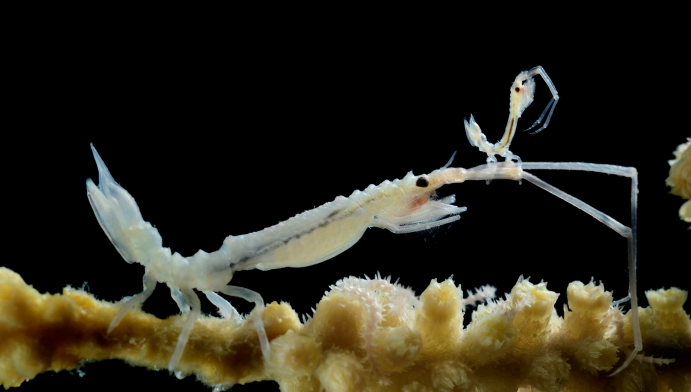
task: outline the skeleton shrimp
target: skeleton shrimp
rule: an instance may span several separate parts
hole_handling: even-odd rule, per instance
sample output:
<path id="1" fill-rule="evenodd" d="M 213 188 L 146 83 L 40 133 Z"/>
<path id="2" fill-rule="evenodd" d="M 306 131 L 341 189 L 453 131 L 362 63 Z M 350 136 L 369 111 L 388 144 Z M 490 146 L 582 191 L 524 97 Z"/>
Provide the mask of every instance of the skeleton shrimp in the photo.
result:
<path id="1" fill-rule="evenodd" d="M 430 173 L 416 176 L 411 171 L 401 180 L 385 181 L 377 186 L 371 185 L 363 191 L 355 191 L 348 198 L 340 196 L 333 201 L 260 231 L 244 235 L 227 237 L 218 251 L 207 253 L 201 250 L 191 257 L 184 257 L 162 246 L 162 240 L 157 229 L 144 220 L 135 199 L 114 180 L 95 148 L 91 146 L 99 171 L 99 186 L 87 178 L 87 195 L 100 225 L 126 262 L 142 264 L 145 268 L 143 291 L 126 301 L 111 323 L 108 332 L 115 329 L 128 312 L 143 302 L 151 295 L 157 282 L 166 283 L 182 313 L 188 313 L 168 367 L 171 372 L 176 368 L 195 322 L 200 315 L 200 301 L 193 289 L 201 290 L 226 319 L 238 314 L 231 304 L 217 293 L 221 293 L 254 302 L 258 311 L 253 318 L 264 359 L 268 360 L 271 352 L 260 314 L 265 303 L 259 293 L 229 284 L 236 271 L 255 269 L 266 270 L 288 267 L 305 267 L 326 261 L 351 247 L 361 238 L 368 227 L 384 228 L 396 233 L 408 233 L 426 230 L 459 220 L 466 208 L 453 205 L 456 199 L 453 195 L 438 199 L 435 191 L 444 185 L 472 180 L 525 179 L 584 211 L 628 239 L 629 246 L 630 296 L 632 305 L 635 347 L 624 364 L 614 374 L 624 369 L 643 347 L 638 322 L 635 269 L 636 250 L 637 173 L 636 168 L 583 163 L 523 162 L 509 150 L 521 113 L 532 103 L 535 87 L 533 76 L 541 74 L 554 96 L 540 117 L 529 130 L 539 124 L 551 106 L 545 125 L 533 133 L 546 129 L 559 98 L 553 84 L 541 66 L 517 75 L 511 89 L 510 117 L 503 137 L 496 145 L 489 143 L 472 116 L 464 125 L 469 142 L 488 155 L 487 163 L 470 169 L 450 167 L 453 157 L 445 166 Z M 522 169 L 577 170 L 614 174 L 632 178 L 632 219 L 631 228 L 625 226 L 600 211 L 546 183 Z M 507 160 L 497 164 L 495 154 Z"/>
<path id="2" fill-rule="evenodd" d="M 516 77 L 511 87 L 510 102 L 510 113 L 504 135 L 500 141 L 494 144 L 488 142 L 486 137 L 481 131 L 479 126 L 471 114 L 470 121 L 464 120 L 464 125 L 468 139 L 472 145 L 477 147 L 488 155 L 487 163 L 496 163 L 497 161 L 494 155 L 499 155 L 509 160 L 513 159 L 520 162 L 520 158 L 514 154 L 508 149 L 516 132 L 518 120 L 521 116 L 524 110 L 533 102 L 535 87 L 534 76 L 538 75 L 542 76 L 549 88 L 553 96 L 541 115 L 530 128 L 523 131 L 529 131 L 541 122 L 550 107 L 551 109 L 544 125 L 540 128 L 531 134 L 537 133 L 544 129 L 548 126 L 557 103 L 559 99 L 555 86 L 544 70 L 540 65 L 530 70 L 522 72 Z"/>

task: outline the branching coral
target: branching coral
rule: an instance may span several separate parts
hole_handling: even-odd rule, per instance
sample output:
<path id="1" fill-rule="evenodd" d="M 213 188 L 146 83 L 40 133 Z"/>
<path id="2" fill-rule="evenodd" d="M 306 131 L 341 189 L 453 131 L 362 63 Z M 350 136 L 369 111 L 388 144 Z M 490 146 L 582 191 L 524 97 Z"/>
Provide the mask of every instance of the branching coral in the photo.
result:
<path id="1" fill-rule="evenodd" d="M 691 390 L 691 321 L 682 308 L 689 293 L 675 288 L 645 292 L 652 307 L 640 309 L 645 352 L 614 378 L 607 375 L 624 357 L 633 340 L 630 317 L 612 304 L 612 296 L 602 284 L 574 282 L 567 289 L 568 304 L 561 319 L 554 309 L 558 294 L 547 289 L 546 283 L 535 284 L 521 278 L 503 300 L 491 300 L 495 291 L 487 286 L 464 300 L 462 290 L 450 279 L 440 282 L 433 280 L 419 299 L 408 289 L 377 276 L 373 279 L 346 278 L 334 284 L 318 304 L 312 318 L 302 323 L 288 304 L 271 303 L 265 308 L 262 316 L 271 345 L 272 357 L 265 365 L 251 319 L 257 315 L 229 320 L 203 316 L 195 325 L 178 369 L 184 374 L 193 374 L 205 383 L 223 388 L 259 380 L 275 379 L 284 391 L 407 391 L 637 391 L 641 390 L 678 391 Z M 118 358 L 137 366 L 166 367 L 184 318 L 177 316 L 162 320 L 140 311 L 131 312 L 122 322 L 122 327 L 107 335 L 108 324 L 121 305 L 99 301 L 84 291 L 66 288 L 61 295 L 41 294 L 29 286 L 16 273 L 0 267 L 0 381 L 5 387 L 16 386 L 42 372 L 79 368 L 85 361 Z M 489 299 L 473 312 L 471 324 L 463 328 L 464 306 L 480 299 Z"/>

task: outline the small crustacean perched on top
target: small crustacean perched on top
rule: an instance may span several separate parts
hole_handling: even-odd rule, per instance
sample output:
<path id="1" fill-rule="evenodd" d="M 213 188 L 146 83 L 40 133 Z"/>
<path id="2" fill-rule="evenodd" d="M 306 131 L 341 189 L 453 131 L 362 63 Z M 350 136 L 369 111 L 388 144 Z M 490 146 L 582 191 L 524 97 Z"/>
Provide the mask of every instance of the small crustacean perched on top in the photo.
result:
<path id="1" fill-rule="evenodd" d="M 470 121 L 464 120 L 464 124 L 467 137 L 471 144 L 477 147 L 488 155 L 487 163 L 493 163 L 497 162 L 495 155 L 499 155 L 509 160 L 515 160 L 520 161 L 520 158 L 514 154 L 508 149 L 515 135 L 518 121 L 524 111 L 533 101 L 535 89 L 535 84 L 533 77 L 537 75 L 541 75 L 550 89 L 553 97 L 543 111 L 540 117 L 536 120 L 532 126 L 524 131 L 529 131 L 540 123 L 551 106 L 551 109 L 544 125 L 540 128 L 532 133 L 538 133 L 543 129 L 547 128 L 559 98 L 555 86 L 544 70 L 540 65 L 528 71 L 523 71 L 517 76 L 512 84 L 510 92 L 510 113 L 505 132 L 502 138 L 499 142 L 493 144 L 488 142 L 486 137 L 481 131 L 479 126 L 471 114 Z"/>
<path id="2" fill-rule="evenodd" d="M 353 246 L 369 227 L 385 228 L 395 233 L 406 233 L 426 230 L 458 220 L 466 208 L 454 206 L 455 199 L 453 195 L 438 199 L 435 191 L 443 185 L 471 180 L 524 179 L 567 201 L 608 226 L 629 240 L 630 297 L 632 306 L 635 348 L 618 371 L 624 368 L 643 346 L 638 323 L 635 270 L 636 238 L 637 174 L 636 168 L 607 165 L 579 163 L 523 162 L 508 150 L 521 114 L 532 103 L 535 86 L 533 76 L 542 75 L 554 96 L 533 127 L 539 124 L 551 106 L 546 123 L 539 131 L 547 126 L 559 97 L 553 84 L 540 66 L 518 75 L 511 88 L 510 116 L 503 138 L 496 144 L 489 143 L 473 118 L 465 123 L 466 133 L 470 142 L 488 155 L 488 163 L 469 169 L 449 167 L 452 162 L 428 174 L 416 176 L 410 172 L 402 180 L 386 181 L 377 186 L 371 185 L 363 191 L 355 191 L 348 198 L 340 196 L 333 201 L 260 231 L 244 235 L 227 237 L 218 251 L 210 253 L 201 251 L 188 258 L 162 247 L 162 240 L 157 230 L 144 220 L 133 197 L 114 181 L 102 159 L 92 146 L 99 173 L 99 186 L 87 179 L 88 196 L 99 223 L 124 259 L 130 263 L 136 262 L 145 266 L 144 290 L 127 301 L 110 324 L 109 332 L 114 329 L 128 312 L 148 298 L 157 282 L 166 283 L 181 311 L 189 313 L 169 364 L 169 370 L 175 370 L 194 324 L 200 313 L 200 301 L 193 289 L 201 290 L 226 319 L 238 314 L 230 303 L 216 293 L 242 298 L 255 303 L 261 312 L 263 300 L 259 293 L 228 284 L 236 271 L 253 269 L 268 270 L 286 267 L 303 267 L 326 261 Z M 535 177 L 523 169 L 576 170 L 614 174 L 632 178 L 632 227 L 627 227 L 594 208 Z M 270 356 L 270 348 L 260 315 L 254 315 L 253 320 L 265 360 Z M 497 163 L 495 155 L 505 156 L 506 162 Z"/>

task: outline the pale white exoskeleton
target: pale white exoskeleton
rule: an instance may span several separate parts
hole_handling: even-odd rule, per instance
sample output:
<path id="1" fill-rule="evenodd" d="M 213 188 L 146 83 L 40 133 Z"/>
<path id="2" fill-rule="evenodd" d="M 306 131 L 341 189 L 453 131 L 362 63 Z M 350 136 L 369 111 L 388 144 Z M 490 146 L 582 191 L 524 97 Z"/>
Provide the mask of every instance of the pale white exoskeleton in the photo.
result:
<path id="1" fill-rule="evenodd" d="M 529 131 L 541 122 L 550 107 L 551 109 L 544 125 L 540 128 L 532 133 L 537 133 L 546 128 L 550 121 L 555 107 L 559 99 L 555 86 L 542 67 L 538 66 L 528 71 L 523 71 L 517 76 L 512 84 L 510 92 L 510 113 L 504 134 L 501 140 L 493 144 L 488 142 L 486 137 L 482 132 L 471 114 L 470 121 L 464 120 L 464 124 L 467 137 L 471 144 L 477 147 L 488 155 L 487 163 L 492 163 L 497 162 L 495 155 L 499 155 L 509 160 L 515 160 L 520 161 L 519 157 L 512 153 L 509 149 L 512 140 L 515 135 L 518 121 L 524 111 L 533 101 L 535 87 L 534 76 L 538 75 L 542 76 L 549 88 L 553 96 L 541 115 L 532 126 L 524 131 Z"/>
<path id="2" fill-rule="evenodd" d="M 169 364 L 169 370 L 175 370 L 195 321 L 200 316 L 200 302 L 193 289 L 201 290 L 225 318 L 236 317 L 237 311 L 216 292 L 254 302 L 261 310 L 264 301 L 258 293 L 243 288 L 227 285 L 236 271 L 254 269 L 267 270 L 286 267 L 304 267 L 325 261 L 348 249 L 359 240 L 368 227 L 381 227 L 396 233 L 406 233 L 426 230 L 461 219 L 458 215 L 467 209 L 453 205 L 455 199 L 453 195 L 437 200 L 434 193 L 443 183 L 438 175 L 416 176 L 409 172 L 402 180 L 385 181 L 378 186 L 371 185 L 363 191 L 355 191 L 347 198 L 340 196 L 333 201 L 261 231 L 244 235 L 227 237 L 219 250 L 211 253 L 201 251 L 188 258 L 162 247 L 162 240 L 157 229 L 143 219 L 135 200 L 126 190 L 116 183 L 92 144 L 92 149 L 99 171 L 99 186 L 87 179 L 88 197 L 101 226 L 124 259 L 130 263 L 136 262 L 145 266 L 144 290 L 127 301 L 111 322 L 109 332 L 115 328 L 129 311 L 146 300 L 153 291 L 157 282 L 166 283 L 181 311 L 189 313 L 178 340 L 177 346 Z M 253 318 L 265 360 L 270 356 L 269 343 L 259 314 Z"/>
<path id="3" fill-rule="evenodd" d="M 498 144 L 489 144 L 473 119 L 465 124 L 469 141 L 488 155 L 488 163 L 469 169 L 448 167 L 451 163 L 426 175 L 416 176 L 409 172 L 402 180 L 386 181 L 377 186 L 372 185 L 363 191 L 356 191 L 348 198 L 338 197 L 333 201 L 261 231 L 239 236 L 228 236 L 218 251 L 210 253 L 200 251 L 192 257 L 184 257 L 163 247 L 159 232 L 143 219 L 136 203 L 130 194 L 115 182 L 97 152 L 92 147 L 99 171 L 99 186 L 87 179 L 88 197 L 101 226 L 126 261 L 145 265 L 144 290 L 127 301 L 111 323 L 109 331 L 115 328 L 127 312 L 147 299 L 158 281 L 170 286 L 171 295 L 182 311 L 188 313 L 174 353 L 169 363 L 169 370 L 175 370 L 193 326 L 200 313 L 200 302 L 193 289 L 201 290 L 226 318 L 234 317 L 237 311 L 217 293 L 243 298 L 256 304 L 260 310 L 264 302 L 258 293 L 228 284 L 236 271 L 255 269 L 267 270 L 285 267 L 304 267 L 325 261 L 346 250 L 359 240 L 368 227 L 385 228 L 395 233 L 422 231 L 455 221 L 466 208 L 454 206 L 455 196 L 435 200 L 435 190 L 446 184 L 461 183 L 467 180 L 525 179 L 581 209 L 628 239 L 629 249 L 630 292 L 634 326 L 635 348 L 620 370 L 624 368 L 642 347 L 637 310 L 635 270 L 636 240 L 637 172 L 635 168 L 607 165 L 579 163 L 522 162 L 508 150 L 521 113 L 533 100 L 534 88 L 533 75 L 543 75 L 554 96 L 548 105 L 553 110 L 558 98 L 553 85 L 540 66 L 518 75 L 512 86 L 510 117 L 504 136 Z M 632 222 L 629 228 L 583 202 L 559 190 L 528 173 L 523 169 L 578 170 L 614 174 L 632 178 Z M 269 345 L 259 313 L 253 318 L 265 360 L 269 357 Z M 497 163 L 494 154 L 507 158 L 506 162 Z M 546 108 L 534 125 L 539 124 L 546 112 Z M 537 131 L 547 126 L 552 114 L 551 110 L 545 125 Z"/>

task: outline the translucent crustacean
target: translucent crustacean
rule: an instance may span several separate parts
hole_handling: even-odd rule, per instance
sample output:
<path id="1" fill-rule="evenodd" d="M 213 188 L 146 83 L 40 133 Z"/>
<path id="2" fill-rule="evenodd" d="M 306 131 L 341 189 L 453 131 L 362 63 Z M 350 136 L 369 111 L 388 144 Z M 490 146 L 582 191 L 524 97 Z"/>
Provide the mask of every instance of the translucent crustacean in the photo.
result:
<path id="1" fill-rule="evenodd" d="M 167 283 L 181 311 L 189 313 L 169 365 L 171 371 L 175 369 L 193 326 L 200 313 L 200 301 L 192 289 L 201 290 L 213 304 L 217 306 L 224 317 L 232 317 L 237 313 L 231 305 L 215 292 L 245 299 L 262 307 L 264 301 L 258 293 L 243 288 L 227 285 L 236 271 L 254 269 L 267 270 L 286 267 L 304 267 L 330 259 L 349 248 L 360 239 L 368 227 L 381 227 L 396 233 L 407 233 L 426 230 L 461 219 L 458 215 L 467 209 L 451 205 L 456 200 L 453 195 L 440 199 L 434 199 L 435 190 L 454 177 L 452 169 L 446 167 L 426 176 L 416 176 L 409 172 L 402 180 L 386 181 L 377 186 L 371 185 L 363 191 L 356 191 L 347 198 L 340 196 L 333 201 L 261 231 L 244 235 L 227 237 L 219 250 L 211 253 L 201 251 L 187 258 L 162 247 L 162 240 L 157 229 L 143 219 L 134 198 L 114 181 L 102 159 L 92 145 L 93 154 L 99 168 L 99 186 L 87 179 L 88 196 L 99 223 L 124 259 L 130 263 L 136 262 L 145 266 L 144 290 L 127 301 L 111 323 L 109 332 L 113 330 L 130 310 L 147 299 L 153 291 L 157 282 Z M 265 359 L 269 357 L 269 344 L 260 317 L 254 317 L 254 321 Z"/>
<path id="2" fill-rule="evenodd" d="M 515 135 L 518 121 L 525 109 L 533 102 L 535 87 L 534 76 L 541 75 L 550 89 L 553 96 L 540 116 L 531 127 L 523 131 L 528 131 L 540 124 L 545 115 L 550 108 L 549 114 L 543 126 L 532 133 L 537 133 L 548 126 L 559 98 L 555 86 L 542 67 L 538 66 L 530 70 L 519 73 L 512 84 L 510 92 L 510 113 L 504 134 L 501 140 L 493 144 L 488 142 L 486 137 L 481 131 L 471 114 L 470 121 L 464 120 L 466 134 L 471 144 L 488 154 L 487 163 L 493 163 L 497 162 L 495 155 L 499 155 L 509 160 L 515 160 L 520 162 L 520 158 L 510 151 L 509 147 Z"/>
<path id="3" fill-rule="evenodd" d="M 488 155 L 488 163 L 469 169 L 449 167 L 451 163 L 426 175 L 415 176 L 410 171 L 402 180 L 386 181 L 377 186 L 371 185 L 363 191 L 356 191 L 347 198 L 340 196 L 333 201 L 260 231 L 244 235 L 227 237 L 218 251 L 210 253 L 201 251 L 190 257 L 184 257 L 163 247 L 158 230 L 144 220 L 134 199 L 127 191 L 116 183 L 93 146 L 92 150 L 99 170 L 99 186 L 87 179 L 88 196 L 99 223 L 124 259 L 130 263 L 136 262 L 145 266 L 144 290 L 126 301 L 110 325 L 109 332 L 113 330 L 131 309 L 145 301 L 153 291 L 157 282 L 166 283 L 181 311 L 188 314 L 168 369 L 174 371 L 181 356 L 193 326 L 200 313 L 200 301 L 193 289 L 201 290 L 226 318 L 236 317 L 237 313 L 227 300 L 216 294 L 220 293 L 254 302 L 261 311 L 263 299 L 257 292 L 227 284 L 237 271 L 253 269 L 267 270 L 286 267 L 304 267 L 330 259 L 354 245 L 369 227 L 385 228 L 395 233 L 407 233 L 426 230 L 458 220 L 465 207 L 454 206 L 455 196 L 437 199 L 434 192 L 444 184 L 461 183 L 467 180 L 525 179 L 581 209 L 629 240 L 630 297 L 632 306 L 635 346 L 628 359 L 615 373 L 624 368 L 643 347 L 638 323 L 635 268 L 636 250 L 637 170 L 630 167 L 582 163 L 524 162 L 509 151 L 518 119 L 533 99 L 535 85 L 532 78 L 538 74 L 544 77 L 554 96 L 540 117 L 529 130 L 541 122 L 550 107 L 550 112 L 544 125 L 537 132 L 547 127 L 559 97 L 553 84 L 540 66 L 529 71 L 520 73 L 512 85 L 510 115 L 503 138 L 496 144 L 489 143 L 472 116 L 464 125 L 470 142 Z M 627 227 L 585 203 L 544 182 L 523 169 L 571 170 L 590 171 L 624 176 L 632 179 L 631 227 Z M 269 344 L 260 316 L 253 318 L 265 360 L 270 356 Z M 494 155 L 505 157 L 505 162 L 497 163 Z"/>

